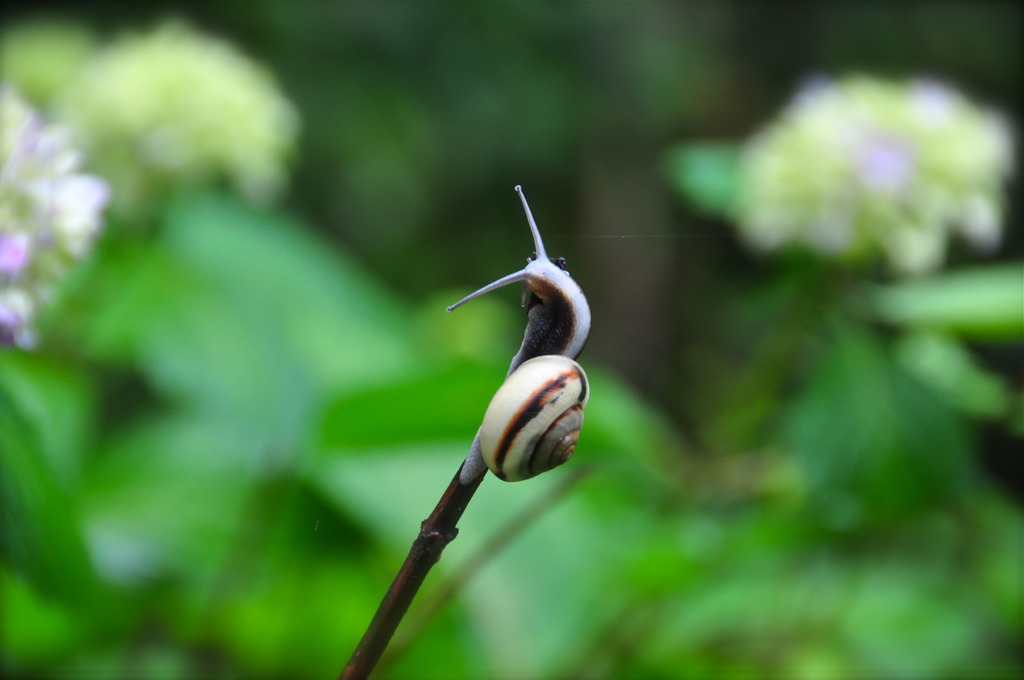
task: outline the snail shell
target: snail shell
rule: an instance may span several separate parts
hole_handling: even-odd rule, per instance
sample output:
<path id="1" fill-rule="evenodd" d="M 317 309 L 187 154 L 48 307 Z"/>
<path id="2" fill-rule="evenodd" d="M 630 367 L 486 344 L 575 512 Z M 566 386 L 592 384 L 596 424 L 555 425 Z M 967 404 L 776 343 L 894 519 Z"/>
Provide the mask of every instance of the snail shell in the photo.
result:
<path id="1" fill-rule="evenodd" d="M 574 452 L 583 422 L 583 409 L 589 397 L 589 385 L 584 369 L 573 360 L 560 355 L 544 355 L 523 362 L 506 380 L 496 393 L 486 411 L 480 433 L 481 455 L 488 468 L 503 481 L 517 481 L 530 478 L 566 462 Z"/>

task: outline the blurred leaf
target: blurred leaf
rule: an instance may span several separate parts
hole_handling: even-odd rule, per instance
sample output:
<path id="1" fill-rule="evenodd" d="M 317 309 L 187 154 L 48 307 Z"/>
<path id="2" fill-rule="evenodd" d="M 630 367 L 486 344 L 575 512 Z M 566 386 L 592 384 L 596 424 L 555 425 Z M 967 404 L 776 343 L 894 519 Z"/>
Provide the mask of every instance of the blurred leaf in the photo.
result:
<path id="1" fill-rule="evenodd" d="M 945 400 L 910 376 L 865 329 L 844 324 L 815 367 L 804 388 L 787 414 L 786 436 L 793 451 L 800 459 L 812 494 L 826 522 L 838 526 L 856 525 L 867 519 L 905 515 L 959 497 L 972 483 L 972 443 L 963 421 Z"/>
<path id="2" fill-rule="evenodd" d="M 310 417 L 313 398 L 309 375 L 298 366 L 293 347 L 283 346 L 273 327 L 243 317 L 225 296 L 223 290 L 203 280 L 203 276 L 163 250 L 156 249 L 125 254 L 127 258 L 118 263 L 104 283 L 112 289 L 125 288 L 126 292 L 101 304 L 88 330 L 90 351 L 105 358 L 134 362 L 158 396 L 178 407 L 199 413 L 209 423 L 217 419 L 220 428 L 232 427 L 240 448 L 255 449 L 272 443 L 286 448 L 301 434 L 303 421 Z"/>
<path id="3" fill-rule="evenodd" d="M 191 587 L 207 583 L 219 566 L 234 531 L 238 529 L 244 504 L 270 452 L 239 447 L 231 433 L 191 418 L 169 419 L 144 423 L 119 437 L 83 477 L 80 503 L 82 520 L 97 567 L 108 580 L 126 587 L 136 587 L 172 576 Z"/>
<path id="4" fill-rule="evenodd" d="M 422 376 L 414 376 L 403 383 L 339 397 L 326 409 L 321 426 L 320 445 L 326 448 L 343 448 L 377 446 L 438 440 L 453 440 L 464 439 L 467 449 L 492 395 L 505 379 L 500 366 L 459 363 Z"/>
<path id="5" fill-rule="evenodd" d="M 680 454 L 680 439 L 664 416 L 651 404 L 631 389 L 621 378 L 599 366 L 587 366 L 586 370 L 591 386 L 591 393 L 586 410 L 585 430 L 580 442 L 586 435 L 588 446 L 596 450 L 606 451 L 632 459 L 646 466 L 655 466 L 677 458 Z M 625 464 L 634 464 L 632 460 Z"/>
<path id="6" fill-rule="evenodd" d="M 962 344 L 953 338 L 935 333 L 913 333 L 902 339 L 896 347 L 896 356 L 902 365 L 925 384 L 930 386 L 967 413 L 978 416 L 1000 417 L 1007 413 L 1009 406 L 1009 390 L 1002 378 L 983 369 Z"/>
<path id="7" fill-rule="evenodd" d="M 82 373 L 41 354 L 22 352 L 0 353 L 0 387 L 13 401 L 17 410 L 40 439 L 41 448 L 62 489 L 69 492 L 73 489 L 78 477 L 83 451 L 91 434 L 92 421 L 95 417 L 95 399 L 92 386 Z"/>
<path id="8" fill-rule="evenodd" d="M 406 550 L 415 537 L 421 521 L 428 516 L 455 473 L 465 454 L 460 445 L 452 442 L 365 449 L 358 458 L 340 455 L 325 456 L 315 462 L 306 475 L 308 482 L 348 516 L 353 518 L 396 553 Z"/>
<path id="9" fill-rule="evenodd" d="M 970 339 L 985 340 L 1020 340 L 1024 335 L 1024 263 L 1016 262 L 1003 265 L 994 265 L 939 274 L 923 279 L 881 286 L 873 290 L 870 299 L 874 312 L 881 318 L 889 322 L 914 328 L 945 331 Z"/>
<path id="10" fill-rule="evenodd" d="M 148 247 L 111 248 L 104 252 L 109 265 L 96 271 L 87 303 L 96 309 L 84 321 L 91 354 L 136 364 L 158 394 L 177 405 L 202 413 L 206 421 L 217 419 L 234 429 L 240 447 L 292 449 L 306 434 L 325 392 L 341 393 L 370 385 L 385 384 L 410 369 L 414 355 L 405 309 L 354 263 L 312 239 L 305 227 L 279 215 L 260 212 L 225 197 L 194 195 L 172 204 L 161 239 Z"/>
<path id="11" fill-rule="evenodd" d="M 984 665 L 971 662 L 985 645 L 985 633 L 961 615 L 964 596 L 969 594 L 945 581 L 945 570 L 884 562 L 865 568 L 851 595 L 850 605 L 841 618 L 841 633 L 862 663 L 881 677 L 908 678 L 935 677 L 955 669 L 982 671 Z"/>
<path id="12" fill-rule="evenodd" d="M 168 240 L 171 252 L 179 256 L 205 278 L 232 308 L 232 313 L 260 331 L 271 334 L 318 386 L 353 388 L 362 384 L 376 384 L 386 377 L 398 375 L 413 359 L 411 340 L 407 335 L 409 312 L 354 261 L 337 249 L 329 249 L 309 235 L 311 229 L 286 216 L 257 211 L 227 197 L 204 196 L 178 202 L 168 213 Z"/>
<path id="13" fill-rule="evenodd" d="M 20 666 L 27 666 L 51 659 L 66 656 L 71 648 L 83 637 L 84 629 L 62 605 L 40 598 L 25 582 L 19 582 L 6 568 L 0 567 L 0 624 L 3 630 L 3 654 L 0 658 L 0 669 L 6 677 L 26 677 L 26 673 L 20 672 Z"/>
<path id="14" fill-rule="evenodd" d="M 677 148 L 671 152 L 668 159 L 669 171 L 676 190 L 692 204 L 697 211 L 710 216 L 729 219 L 735 216 L 739 177 L 740 147 L 733 143 L 694 142 Z"/>
<path id="15" fill-rule="evenodd" d="M 1024 619 L 1020 615 L 1020 603 L 1024 601 L 1024 582 L 1021 578 L 1021 565 L 1024 560 L 1024 545 L 1021 541 L 1021 511 L 1019 505 L 1013 505 L 1000 497 L 994 495 L 975 505 L 977 524 L 973 529 L 971 539 L 978 547 L 977 580 L 971 581 L 981 587 L 976 591 L 987 596 L 980 609 L 1000 622 L 1003 626 L 992 626 L 1006 636 L 1018 641 L 1024 638 Z"/>
<path id="16" fill-rule="evenodd" d="M 465 307 L 453 314 L 445 313 L 445 307 L 470 292 L 467 288 L 432 294 L 420 306 L 417 316 L 417 343 L 421 351 L 444 360 L 503 363 L 507 372 L 508 359 L 515 353 L 526 312 L 510 305 L 509 300 L 485 296 L 474 301 L 473 305 Z"/>
<path id="17" fill-rule="evenodd" d="M 43 595 L 76 604 L 84 604 L 92 594 L 93 578 L 90 561 L 78 526 L 69 494 L 62 486 L 44 450 L 44 444 L 39 430 L 23 416 L 4 383 L 0 383 L 0 504 L 2 508 L 2 531 L 0 535 L 0 551 L 15 570 Z"/>
<path id="18" fill-rule="evenodd" d="M 333 677 L 340 671 L 383 594 L 374 591 L 374 583 L 363 567 L 339 560 L 325 560 L 314 563 L 285 562 L 282 569 L 260 583 L 258 588 L 235 594 L 216 616 L 216 636 L 230 653 L 248 668 L 259 670 L 252 677 L 277 678 L 312 678 Z"/>
<path id="19" fill-rule="evenodd" d="M 649 634 L 629 651 L 629 667 L 638 656 L 667 669 L 707 664 L 707 676 L 726 675 L 730 665 L 745 661 L 758 669 L 751 677 L 821 677 L 813 671 L 832 670 L 840 677 L 959 677 L 965 675 L 996 678 L 1001 663 L 989 652 L 1006 643 L 1010 635 L 994 636 L 998 616 L 987 609 L 995 604 L 992 589 L 980 587 L 970 554 L 983 561 L 996 556 L 1002 568 L 1019 563 L 1019 556 L 999 548 L 1011 523 L 1019 524 L 1019 513 L 1003 511 L 999 527 L 984 518 L 993 508 L 972 506 L 966 513 L 939 511 L 922 516 L 919 522 L 888 528 L 884 550 L 865 550 L 862 542 L 823 541 L 821 532 L 811 532 L 805 518 L 815 511 L 795 513 L 781 508 L 759 505 L 746 511 L 715 514 L 704 511 L 682 515 L 677 531 L 682 540 L 672 540 L 672 526 L 666 523 L 659 544 L 665 561 L 675 563 L 676 579 L 668 569 L 658 591 L 649 593 L 647 611 L 655 618 Z M 1020 594 L 1019 577 L 1010 591 Z M 627 625 L 614 630 L 628 636 Z M 639 579 L 625 578 L 622 583 L 636 583 Z"/>

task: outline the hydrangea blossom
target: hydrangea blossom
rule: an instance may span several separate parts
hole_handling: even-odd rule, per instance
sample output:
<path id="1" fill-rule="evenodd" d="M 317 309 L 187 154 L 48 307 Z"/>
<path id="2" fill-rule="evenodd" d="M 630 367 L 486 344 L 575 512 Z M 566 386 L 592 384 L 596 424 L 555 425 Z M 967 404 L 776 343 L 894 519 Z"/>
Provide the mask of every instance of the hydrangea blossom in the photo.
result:
<path id="1" fill-rule="evenodd" d="M 67 129 L 46 125 L 10 85 L 0 85 L 0 345 L 30 347 L 34 341 L 33 320 L 39 308 L 48 301 L 56 284 L 69 265 L 87 254 L 102 225 L 101 214 L 110 197 L 108 185 L 99 178 L 77 172 L 82 157 L 71 145 Z"/>
<path id="2" fill-rule="evenodd" d="M 838 82 L 819 80 L 801 91 L 779 118 L 745 145 L 742 166 L 743 180 L 740 201 L 740 233 L 755 247 L 768 251 L 796 243 L 825 256 L 860 258 L 880 250 L 897 273 L 922 273 L 942 265 L 950 234 L 958 234 L 978 252 L 990 252 L 999 245 L 1002 226 L 1002 184 L 1012 171 L 1012 141 L 1007 124 L 995 114 L 976 107 L 951 88 L 930 79 L 897 84 L 860 77 Z"/>
<path id="3" fill-rule="evenodd" d="M 198 184 L 224 178 L 253 200 L 265 200 L 279 192 L 286 179 L 285 159 L 293 144 L 298 124 L 297 113 L 266 71 L 225 42 L 197 34 L 182 23 L 172 22 L 148 33 L 120 38 L 85 65 L 61 100 L 63 114 L 88 145 L 90 156 L 118 188 L 119 200 L 137 205 L 162 187 Z"/>
<path id="4" fill-rule="evenodd" d="M 98 47 L 97 38 L 84 26 L 74 22 L 49 19 L 36 19 L 23 23 L 15 23 L 4 28 L 0 36 L 0 80 L 13 84 L 27 101 L 43 108 L 70 84 L 76 75 L 94 54 Z"/>

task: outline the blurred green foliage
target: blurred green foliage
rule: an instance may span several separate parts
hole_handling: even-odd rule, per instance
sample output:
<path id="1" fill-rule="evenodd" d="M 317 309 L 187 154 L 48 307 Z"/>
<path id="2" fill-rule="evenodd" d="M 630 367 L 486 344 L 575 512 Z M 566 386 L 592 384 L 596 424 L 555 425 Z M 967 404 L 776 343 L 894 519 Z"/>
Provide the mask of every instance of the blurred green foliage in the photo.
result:
<path id="1" fill-rule="evenodd" d="M 382 677 L 1011 678 L 1024 673 L 1020 470 L 1024 291 L 1019 183 L 1010 188 L 1003 249 L 986 261 L 953 247 L 946 270 L 913 281 L 791 253 L 766 262 L 744 251 L 731 229 L 740 142 L 774 115 L 802 77 L 820 68 L 906 75 L 933 68 L 1007 107 L 1020 100 L 1019 11 L 1003 3 L 901 8 L 837 4 L 794 11 L 756 6 L 679 3 L 278 3 L 179 5 L 176 14 L 232 43 L 276 77 L 302 123 L 284 203 L 251 202 L 218 177 L 154 186 L 142 205 L 114 212 L 93 255 L 73 272 L 40 322 L 38 351 L 0 353 L 0 644 L 2 673 L 12 677 L 333 677 L 354 647 L 423 520 L 454 473 L 518 344 L 523 322 L 514 291 L 479 300 L 449 316 L 443 305 L 519 265 L 530 245 L 512 185 L 523 183 L 552 254 L 566 254 L 593 307 L 595 326 L 583 360 L 593 385 L 576 464 L 594 469 L 465 583 Z M 88 55 L 151 25 L 153 9 L 100 5 L 67 9 L 62 30 L 39 28 L 58 6 L 24 9 L 4 26 L 1 72 L 54 117 Z M 521 485 L 485 480 L 411 614 L 514 516 L 560 483 L 554 472 Z M 18 58 L 47 41 L 62 46 L 46 64 Z"/>

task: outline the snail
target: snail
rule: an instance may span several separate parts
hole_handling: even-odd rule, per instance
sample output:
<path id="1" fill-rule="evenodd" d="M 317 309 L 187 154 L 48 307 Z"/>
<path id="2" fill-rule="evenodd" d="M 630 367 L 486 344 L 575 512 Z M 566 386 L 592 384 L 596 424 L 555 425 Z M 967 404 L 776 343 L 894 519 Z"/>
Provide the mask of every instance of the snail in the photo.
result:
<path id="1" fill-rule="evenodd" d="M 574 360 L 584 349 L 590 330 L 590 310 L 583 292 L 567 271 L 564 258 L 549 260 L 536 223 L 521 188 L 518 184 L 515 189 L 519 195 L 533 236 L 535 251 L 523 269 L 503 277 L 479 289 L 447 308 L 449 312 L 475 298 L 514 282 L 523 282 L 522 305 L 527 308 L 528 323 L 521 346 L 513 358 L 505 381 L 492 400 L 460 473 L 460 482 L 466 486 L 490 469 L 498 478 L 508 481 L 527 479 L 563 463 L 572 455 L 583 420 L 582 410 L 590 394 L 585 372 Z"/>

